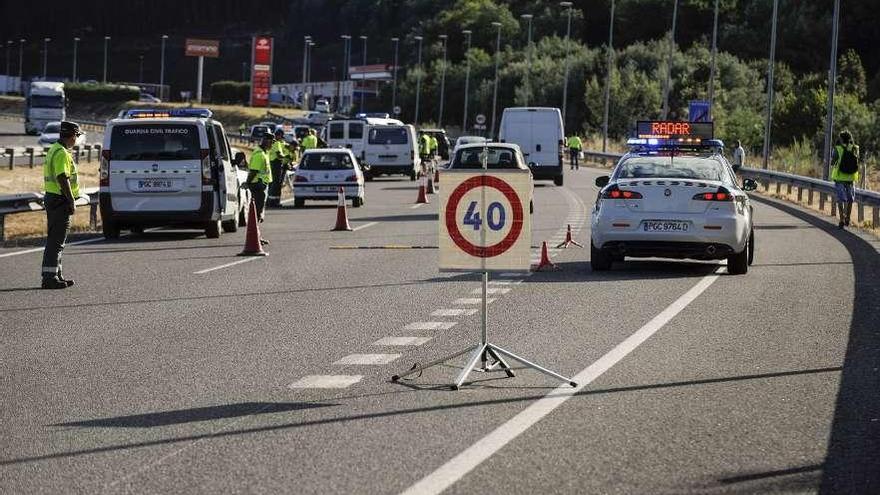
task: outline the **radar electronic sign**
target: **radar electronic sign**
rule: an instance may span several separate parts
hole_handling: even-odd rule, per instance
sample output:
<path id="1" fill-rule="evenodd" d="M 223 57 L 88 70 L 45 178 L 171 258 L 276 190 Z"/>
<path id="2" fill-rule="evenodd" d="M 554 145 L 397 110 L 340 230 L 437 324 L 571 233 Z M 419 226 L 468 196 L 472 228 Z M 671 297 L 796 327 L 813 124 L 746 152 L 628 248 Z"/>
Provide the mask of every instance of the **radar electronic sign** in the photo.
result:
<path id="1" fill-rule="evenodd" d="M 637 121 L 637 137 L 641 139 L 647 139 L 668 140 L 687 143 L 698 143 L 704 140 L 708 140 L 713 139 L 713 123 L 709 122 L 688 122 L 666 121 Z"/>

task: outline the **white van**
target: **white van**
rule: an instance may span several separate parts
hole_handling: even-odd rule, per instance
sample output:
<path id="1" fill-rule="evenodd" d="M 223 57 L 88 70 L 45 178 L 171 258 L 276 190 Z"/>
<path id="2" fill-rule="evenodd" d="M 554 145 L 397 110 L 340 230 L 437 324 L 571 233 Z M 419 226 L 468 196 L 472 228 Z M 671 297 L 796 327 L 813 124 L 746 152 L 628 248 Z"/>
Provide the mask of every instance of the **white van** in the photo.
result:
<path id="1" fill-rule="evenodd" d="M 400 174 L 409 176 L 411 181 L 415 181 L 421 168 L 421 161 L 417 147 L 417 138 L 414 126 L 410 125 L 369 125 L 367 132 L 367 137 L 364 150 L 364 161 L 369 167 L 369 179 L 384 174 Z"/>
<path id="2" fill-rule="evenodd" d="M 34 81 L 28 87 L 25 103 L 25 118 L 24 125 L 26 134 L 33 135 L 40 134 L 49 122 L 62 121 L 66 119 L 66 103 L 64 84 L 60 82 Z"/>
<path id="3" fill-rule="evenodd" d="M 100 172 L 99 194 L 104 236 L 108 238 L 118 238 L 121 228 L 141 232 L 145 227 L 170 225 L 204 229 L 208 238 L 220 237 L 220 231 L 233 232 L 245 222 L 245 205 L 240 192 L 241 178 L 232 163 L 233 157 L 222 125 L 211 118 L 211 111 L 203 109 L 188 108 L 172 110 L 128 110 L 125 118 L 110 120 L 106 125 Z"/>
<path id="4" fill-rule="evenodd" d="M 504 109 L 499 130 L 499 141 L 514 143 L 519 145 L 532 172 L 535 180 L 552 180 L 556 186 L 563 186 L 564 129 L 561 114 L 559 108 L 535 107 L 516 107 Z"/>
<path id="5" fill-rule="evenodd" d="M 364 161 L 364 147 L 366 143 L 366 136 L 369 126 L 376 125 L 404 125 L 401 121 L 394 119 L 363 118 L 361 119 L 347 119 L 333 120 L 329 121 L 322 134 L 322 137 L 330 148 L 334 148 L 338 147 L 351 149 L 355 156 L 362 162 Z"/>

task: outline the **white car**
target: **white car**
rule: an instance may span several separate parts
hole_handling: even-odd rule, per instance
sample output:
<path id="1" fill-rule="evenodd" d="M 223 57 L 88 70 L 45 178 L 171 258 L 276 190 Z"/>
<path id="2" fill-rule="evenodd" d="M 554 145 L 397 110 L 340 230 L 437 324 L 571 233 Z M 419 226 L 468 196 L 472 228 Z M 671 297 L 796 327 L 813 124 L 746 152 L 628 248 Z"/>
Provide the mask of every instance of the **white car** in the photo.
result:
<path id="1" fill-rule="evenodd" d="M 518 145 L 511 143 L 499 143 L 486 142 L 482 143 L 471 143 L 459 147 L 452 156 L 446 170 L 479 169 L 483 167 L 483 159 L 485 158 L 487 170 L 510 169 L 529 170 L 531 188 L 529 194 L 529 213 L 534 213 L 534 190 L 533 177 L 530 170 Z"/>
<path id="2" fill-rule="evenodd" d="M 326 113 L 330 113 L 330 105 L 328 100 L 324 99 L 320 99 L 315 102 L 315 110 L 319 112 Z"/>
<path id="3" fill-rule="evenodd" d="M 53 122 L 49 122 L 44 128 L 38 139 L 38 144 L 45 147 L 50 146 L 59 140 L 60 134 L 60 122 L 57 121 Z M 86 134 L 84 133 L 77 137 L 74 146 L 83 146 L 86 142 Z"/>
<path id="4" fill-rule="evenodd" d="M 161 103 L 162 100 L 158 98 L 151 94 L 143 92 L 139 94 L 139 99 L 137 100 L 141 102 L 154 103 Z"/>
<path id="5" fill-rule="evenodd" d="M 292 186 L 294 193 L 294 207 L 303 207 L 306 200 L 337 200 L 339 187 L 343 188 L 345 199 L 351 199 L 353 208 L 363 206 L 365 197 L 364 174 L 354 154 L 348 149 L 336 149 L 324 148 L 307 150 L 303 155 L 295 171 Z"/>
<path id="6" fill-rule="evenodd" d="M 706 260 L 727 260 L 728 274 L 745 274 L 753 259 L 755 242 L 752 207 L 746 191 L 757 189 L 757 183 L 747 178 L 741 187 L 730 165 L 722 155 L 720 142 L 713 140 L 714 146 L 694 147 L 684 150 L 637 147 L 621 158 L 611 175 L 597 178 L 596 185 L 601 188 L 592 211 L 591 226 L 591 266 L 594 271 L 609 270 L 615 261 L 623 261 L 625 257 L 652 257 Z"/>
<path id="7" fill-rule="evenodd" d="M 466 144 L 479 143 L 484 143 L 489 142 L 487 138 L 480 136 L 461 136 L 456 139 L 453 150 L 454 154 L 458 149 L 458 148 Z"/>

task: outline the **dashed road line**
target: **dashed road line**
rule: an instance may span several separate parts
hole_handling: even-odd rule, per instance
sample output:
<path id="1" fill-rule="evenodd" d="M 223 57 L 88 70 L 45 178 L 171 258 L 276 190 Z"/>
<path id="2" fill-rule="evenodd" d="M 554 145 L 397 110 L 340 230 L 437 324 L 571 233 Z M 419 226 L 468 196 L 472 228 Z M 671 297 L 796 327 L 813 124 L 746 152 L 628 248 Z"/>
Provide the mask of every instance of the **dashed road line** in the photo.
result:
<path id="1" fill-rule="evenodd" d="M 38 252 L 42 252 L 45 247 L 41 247 L 37 248 L 33 248 L 9 253 L 0 254 L 0 258 L 2 258 L 20 255 Z M 73 246 L 87 244 L 107 240 L 102 236 L 97 236 L 97 237 L 76 241 L 66 243 L 66 246 Z M 157 228 L 145 229 L 144 232 L 151 232 L 161 229 Z M 122 234 L 122 236 L 128 236 L 132 234 Z"/>
<path id="2" fill-rule="evenodd" d="M 432 337 L 401 336 L 400 336 L 398 337 L 385 337 L 376 341 L 371 345 L 378 346 L 419 346 L 430 341 Z"/>
<path id="3" fill-rule="evenodd" d="M 221 265 L 198 271 L 192 273 L 197 274 L 202 274 L 211 272 L 229 267 L 238 265 L 259 259 L 262 259 L 262 257 L 250 257 L 239 260 Z"/>
<path id="4" fill-rule="evenodd" d="M 410 205 L 410 209 L 415 209 L 419 208 L 428 203 L 417 203 L 411 206 Z"/>
<path id="5" fill-rule="evenodd" d="M 420 321 L 418 322 L 413 322 L 408 324 L 403 328 L 406 330 L 448 330 L 455 326 L 458 322 L 440 321 Z"/>
<path id="6" fill-rule="evenodd" d="M 478 310 L 474 308 L 472 309 L 438 309 L 432 312 L 430 316 L 435 317 L 446 317 L 467 316 L 475 315 Z"/>
<path id="7" fill-rule="evenodd" d="M 482 303 L 482 298 L 459 298 L 455 300 L 454 299 L 453 304 L 464 305 L 477 305 Z M 492 303 L 497 299 L 493 298 L 487 298 L 487 305 Z"/>
<path id="8" fill-rule="evenodd" d="M 358 231 L 378 224 L 378 222 L 373 221 L 375 222 L 369 222 L 367 223 L 353 228 L 352 231 Z"/>
<path id="9" fill-rule="evenodd" d="M 379 365 L 388 364 L 398 359 L 401 355 L 399 354 L 350 354 L 332 364 L 337 365 Z"/>
<path id="10" fill-rule="evenodd" d="M 363 377 L 362 375 L 310 375 L 304 377 L 288 386 L 288 388 L 295 389 L 315 388 L 330 389 L 337 389 L 346 388 L 361 381 Z"/>
<path id="11" fill-rule="evenodd" d="M 487 294 L 502 294 L 500 295 L 506 294 L 512 290 L 510 288 L 506 288 L 488 287 L 487 290 Z M 477 295 L 482 294 L 482 287 L 471 290 L 471 294 L 475 294 Z"/>

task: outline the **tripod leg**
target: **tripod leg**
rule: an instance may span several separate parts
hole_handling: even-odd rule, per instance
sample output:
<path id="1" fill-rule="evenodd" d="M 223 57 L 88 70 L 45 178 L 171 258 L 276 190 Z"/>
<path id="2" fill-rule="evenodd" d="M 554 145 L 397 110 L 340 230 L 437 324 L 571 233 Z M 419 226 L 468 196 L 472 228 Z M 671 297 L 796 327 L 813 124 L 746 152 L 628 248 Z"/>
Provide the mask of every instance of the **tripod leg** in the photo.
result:
<path id="1" fill-rule="evenodd" d="M 567 383 L 573 387 L 577 387 L 577 383 L 568 378 L 540 366 L 514 354 L 499 347 L 492 345 L 490 347 L 497 352 L 504 355 L 540 372 L 556 378 Z"/>
<path id="2" fill-rule="evenodd" d="M 483 353 L 486 346 L 483 343 L 473 347 L 474 351 L 467 363 L 457 378 L 455 384 L 452 385 L 453 390 L 459 390 L 467 377 L 471 372 Z"/>
<path id="3" fill-rule="evenodd" d="M 508 364 L 495 350 L 492 346 L 487 346 L 487 351 L 497 362 L 490 368 L 494 368 L 500 365 L 503 370 L 504 370 L 508 377 L 512 377 L 516 376 Z"/>
<path id="4" fill-rule="evenodd" d="M 392 376 L 391 380 L 395 382 L 402 378 L 418 373 L 424 370 L 438 365 L 474 350 L 482 348 L 482 344 L 478 344 L 466 348 L 451 355 L 446 356 L 402 373 Z"/>

